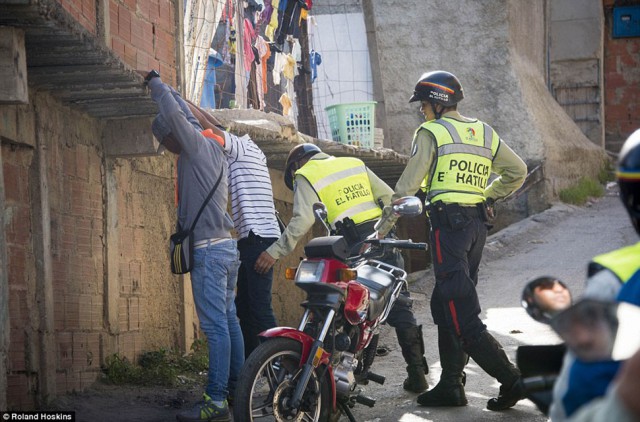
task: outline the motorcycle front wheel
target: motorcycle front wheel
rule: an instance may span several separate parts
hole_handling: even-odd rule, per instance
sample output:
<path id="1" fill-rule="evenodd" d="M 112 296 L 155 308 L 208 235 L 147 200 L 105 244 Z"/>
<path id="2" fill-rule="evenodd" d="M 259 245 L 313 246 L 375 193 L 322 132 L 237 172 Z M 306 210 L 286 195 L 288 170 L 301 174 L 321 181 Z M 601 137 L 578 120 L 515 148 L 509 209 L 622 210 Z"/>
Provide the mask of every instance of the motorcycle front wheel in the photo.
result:
<path id="1" fill-rule="evenodd" d="M 328 421 L 332 411 L 332 404 L 330 390 L 328 383 L 320 378 L 319 369 L 315 370 L 312 374 L 302 398 L 301 406 L 297 409 L 291 409 L 288 405 L 296 385 L 301 369 L 301 344 L 294 340 L 286 338 L 274 338 L 263 343 L 253 351 L 250 357 L 246 360 L 238 380 L 235 393 L 235 402 L 233 413 L 235 421 L 276 421 L 323 422 Z"/>

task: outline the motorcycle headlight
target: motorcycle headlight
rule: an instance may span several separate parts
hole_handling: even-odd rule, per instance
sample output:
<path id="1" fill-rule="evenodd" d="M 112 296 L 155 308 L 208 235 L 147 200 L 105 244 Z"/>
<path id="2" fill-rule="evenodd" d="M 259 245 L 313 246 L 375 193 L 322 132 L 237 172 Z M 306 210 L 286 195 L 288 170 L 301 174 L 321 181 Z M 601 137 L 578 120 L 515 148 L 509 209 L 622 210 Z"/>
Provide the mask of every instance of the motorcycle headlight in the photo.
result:
<path id="1" fill-rule="evenodd" d="M 311 282 L 317 282 L 321 281 L 324 270 L 325 265 L 324 261 L 304 261 L 299 265 L 296 277 L 296 282 L 300 283 Z"/>

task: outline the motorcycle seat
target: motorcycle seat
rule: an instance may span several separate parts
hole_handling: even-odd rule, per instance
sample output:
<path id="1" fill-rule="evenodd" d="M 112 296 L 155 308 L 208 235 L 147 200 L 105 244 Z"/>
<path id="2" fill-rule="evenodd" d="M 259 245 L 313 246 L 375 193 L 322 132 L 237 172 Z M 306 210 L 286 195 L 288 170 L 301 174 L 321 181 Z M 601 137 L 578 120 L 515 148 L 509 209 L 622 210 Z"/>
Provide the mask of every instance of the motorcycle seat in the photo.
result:
<path id="1" fill-rule="evenodd" d="M 393 291 L 393 287 L 395 279 L 391 274 L 376 267 L 366 264 L 357 268 L 358 277 L 356 281 L 368 288 L 370 295 L 370 302 L 368 312 L 368 319 L 373 320 L 379 317 L 384 309 Z"/>

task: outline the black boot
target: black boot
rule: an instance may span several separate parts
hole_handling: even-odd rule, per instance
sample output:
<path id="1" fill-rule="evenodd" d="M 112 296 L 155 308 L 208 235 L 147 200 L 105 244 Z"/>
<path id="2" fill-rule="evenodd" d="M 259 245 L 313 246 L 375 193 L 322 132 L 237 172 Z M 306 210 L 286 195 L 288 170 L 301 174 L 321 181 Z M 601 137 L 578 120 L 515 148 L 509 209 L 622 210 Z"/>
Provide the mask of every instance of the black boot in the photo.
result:
<path id="1" fill-rule="evenodd" d="M 407 365 L 408 378 L 403 381 L 403 388 L 409 392 L 419 393 L 424 391 L 429 387 L 425 376 L 428 372 L 428 367 L 426 359 L 424 356 L 424 345 L 422 333 L 422 326 L 412 326 L 412 327 L 400 329 L 396 327 L 396 332 L 399 344 L 401 348 L 403 356 Z"/>
<path id="2" fill-rule="evenodd" d="M 504 410 L 514 406 L 517 402 L 525 397 L 525 391 L 522 383 L 520 371 L 511 363 L 502 347 L 494 337 L 486 331 L 484 331 L 466 347 L 468 353 L 481 368 L 490 375 L 498 380 L 501 385 L 498 397 L 490 399 L 487 403 L 487 409 L 494 411 Z"/>
<path id="3" fill-rule="evenodd" d="M 454 332 L 438 327 L 438 346 L 442 369 L 440 380 L 434 388 L 418 396 L 417 403 L 423 406 L 464 406 L 468 403 L 464 391 L 465 375 L 463 370 L 468 360 L 468 356 L 464 351 L 458 337 Z"/>

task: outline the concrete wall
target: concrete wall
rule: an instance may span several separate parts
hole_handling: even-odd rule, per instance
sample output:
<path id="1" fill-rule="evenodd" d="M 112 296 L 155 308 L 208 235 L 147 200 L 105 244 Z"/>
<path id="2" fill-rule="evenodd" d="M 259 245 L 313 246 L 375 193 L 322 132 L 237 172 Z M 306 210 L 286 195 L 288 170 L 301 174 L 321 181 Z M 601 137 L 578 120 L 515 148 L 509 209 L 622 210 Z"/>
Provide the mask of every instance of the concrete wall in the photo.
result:
<path id="1" fill-rule="evenodd" d="M 533 212 L 545 206 L 559 190 L 576 182 L 583 175 L 596 176 L 602 165 L 604 154 L 585 137 L 548 92 L 545 76 L 546 60 L 547 2 L 539 0 L 525 2 L 513 0 L 467 2 L 461 0 L 444 2 L 419 0 L 398 2 L 387 0 L 371 0 L 382 86 L 388 130 L 385 134 L 385 146 L 407 153 L 415 128 L 423 121 L 417 105 L 407 102 L 422 72 L 439 69 L 451 71 L 458 76 L 465 90 L 465 99 L 459 104 L 459 111 L 464 115 L 477 117 L 490 123 L 501 136 L 532 168 L 543 162 L 545 179 L 544 188 L 535 198 L 525 198 L 530 204 L 524 207 L 523 213 Z"/>
<path id="2" fill-rule="evenodd" d="M 558 102 L 594 144 L 604 148 L 604 103 L 602 99 L 603 85 L 603 14 L 601 0 L 559 0 L 550 3 L 549 47 L 549 79 L 550 90 Z"/>

